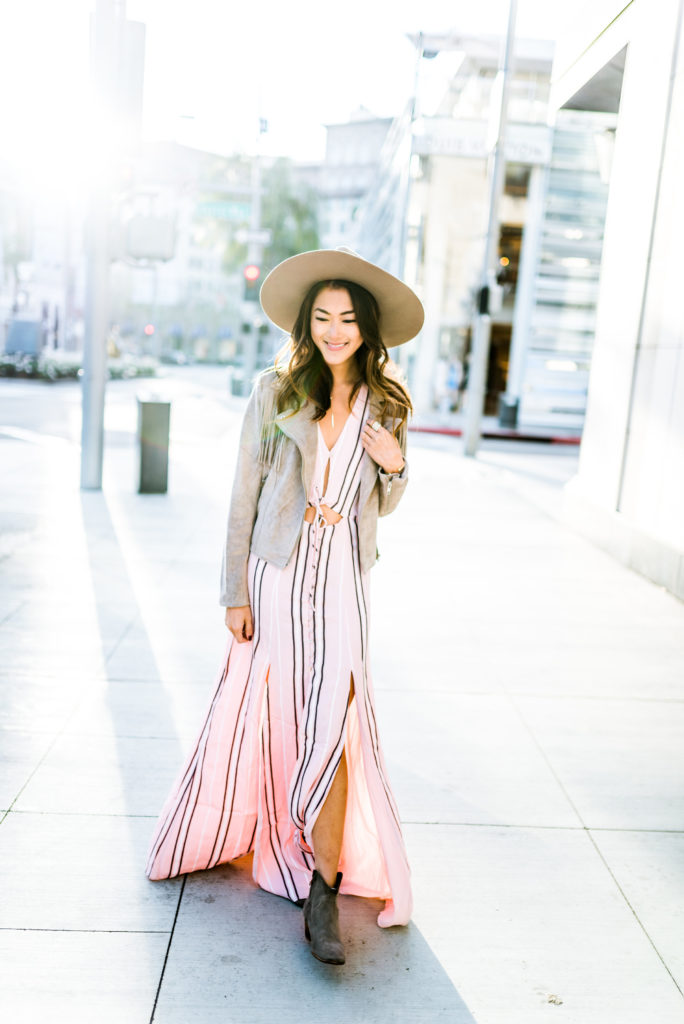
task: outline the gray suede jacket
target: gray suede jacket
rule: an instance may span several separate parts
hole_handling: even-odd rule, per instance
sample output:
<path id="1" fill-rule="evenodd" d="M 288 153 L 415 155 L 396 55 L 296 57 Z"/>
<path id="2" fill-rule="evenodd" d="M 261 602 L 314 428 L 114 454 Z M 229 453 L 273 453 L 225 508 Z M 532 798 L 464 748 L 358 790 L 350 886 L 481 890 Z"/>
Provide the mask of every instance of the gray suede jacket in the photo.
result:
<path id="1" fill-rule="evenodd" d="M 296 412 L 286 411 L 275 415 L 275 374 L 271 370 L 258 378 L 246 408 L 230 505 L 222 572 L 220 604 L 227 607 L 240 607 L 249 605 L 247 570 L 249 552 L 281 568 L 286 566 L 300 538 L 310 485 L 315 468 L 317 445 L 317 423 L 312 419 L 313 407 L 307 404 Z M 366 454 L 362 463 L 358 521 L 361 572 L 369 570 L 377 559 L 376 535 L 378 517 L 390 513 L 397 505 L 407 485 L 408 469 L 406 464 L 400 474 L 388 475 Z M 275 416 L 278 455 L 270 461 L 264 457 L 264 424 Z M 405 456 L 406 428 L 404 424 L 397 436 Z M 370 417 L 379 418 L 378 407 L 370 398 Z M 383 424 L 391 429 L 393 424 L 387 419 Z"/>

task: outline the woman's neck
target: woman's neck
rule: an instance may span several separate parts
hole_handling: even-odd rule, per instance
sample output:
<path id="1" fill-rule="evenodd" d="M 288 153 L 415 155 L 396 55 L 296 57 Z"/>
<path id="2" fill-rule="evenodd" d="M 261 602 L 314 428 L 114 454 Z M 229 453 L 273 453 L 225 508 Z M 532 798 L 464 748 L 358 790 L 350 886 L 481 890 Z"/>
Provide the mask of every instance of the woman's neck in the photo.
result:
<path id="1" fill-rule="evenodd" d="M 357 367 L 354 365 L 343 364 L 339 366 L 331 367 L 330 368 L 333 377 L 331 391 L 340 391 L 344 392 L 353 388 L 359 378 Z"/>

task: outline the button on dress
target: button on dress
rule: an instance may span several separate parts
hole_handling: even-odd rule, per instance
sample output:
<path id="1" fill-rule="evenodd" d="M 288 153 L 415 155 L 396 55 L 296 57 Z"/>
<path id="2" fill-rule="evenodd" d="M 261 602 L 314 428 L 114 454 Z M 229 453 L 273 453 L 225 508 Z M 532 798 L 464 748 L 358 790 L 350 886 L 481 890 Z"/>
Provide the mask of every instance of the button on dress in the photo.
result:
<path id="1" fill-rule="evenodd" d="M 312 831 L 345 751 L 348 771 L 348 794 L 340 869 L 343 874 L 341 892 L 386 900 L 378 921 L 381 927 L 407 923 L 411 913 L 410 876 L 397 808 L 390 787 L 379 738 L 369 661 L 369 574 L 360 571 L 357 515 L 362 462 L 369 458 L 360 441 L 368 410 L 368 389 L 363 385 L 333 450 L 328 450 L 318 424 L 316 465 L 307 500 L 317 513 L 312 523 L 304 522 L 301 537 L 287 566 L 281 569 L 251 554 L 248 565 L 249 594 L 254 623 L 253 641 L 239 644 L 230 640 L 205 722 L 159 817 L 149 855 L 146 874 L 155 880 L 216 866 L 254 851 L 253 876 L 261 888 L 296 901 L 308 896 L 313 866 Z M 334 525 L 326 523 L 319 509 L 324 504 L 343 517 Z"/>

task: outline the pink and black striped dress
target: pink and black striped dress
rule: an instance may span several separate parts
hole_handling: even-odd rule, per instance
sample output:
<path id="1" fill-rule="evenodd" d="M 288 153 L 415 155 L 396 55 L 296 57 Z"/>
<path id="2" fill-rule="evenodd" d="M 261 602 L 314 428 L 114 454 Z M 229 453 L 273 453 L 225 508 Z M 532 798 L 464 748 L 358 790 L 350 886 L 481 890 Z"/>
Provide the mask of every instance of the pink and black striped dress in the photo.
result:
<path id="1" fill-rule="evenodd" d="M 157 823 L 146 870 L 154 881 L 215 866 L 254 851 L 253 874 L 260 887 L 295 901 L 307 896 L 313 871 L 312 830 L 345 750 L 348 769 L 348 797 L 340 869 L 344 875 L 340 892 L 385 899 L 385 907 L 377 919 L 381 927 L 407 923 L 412 910 L 409 871 L 396 805 L 389 785 L 377 729 L 368 650 L 369 603 L 368 574 L 360 571 L 357 519 L 362 460 L 369 458 L 360 443 L 361 431 L 368 414 L 368 390 L 363 385 L 334 448 L 328 451 L 319 425 L 315 472 L 308 497 L 312 506 L 326 505 L 343 517 L 333 526 L 316 517 L 311 525 L 305 521 L 299 543 L 284 570 L 250 554 L 249 589 L 255 628 L 252 643 L 230 642 L 207 717 Z"/>

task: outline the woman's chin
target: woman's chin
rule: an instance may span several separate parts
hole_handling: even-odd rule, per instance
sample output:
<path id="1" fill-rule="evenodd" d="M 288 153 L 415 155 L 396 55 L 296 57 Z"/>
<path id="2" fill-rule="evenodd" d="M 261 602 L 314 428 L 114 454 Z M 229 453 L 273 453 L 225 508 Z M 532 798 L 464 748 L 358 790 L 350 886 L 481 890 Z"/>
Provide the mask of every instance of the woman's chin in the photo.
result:
<path id="1" fill-rule="evenodd" d="M 324 355 L 324 360 L 329 366 L 343 365 L 351 359 L 353 355 L 345 350 L 333 353 L 326 352 Z"/>

